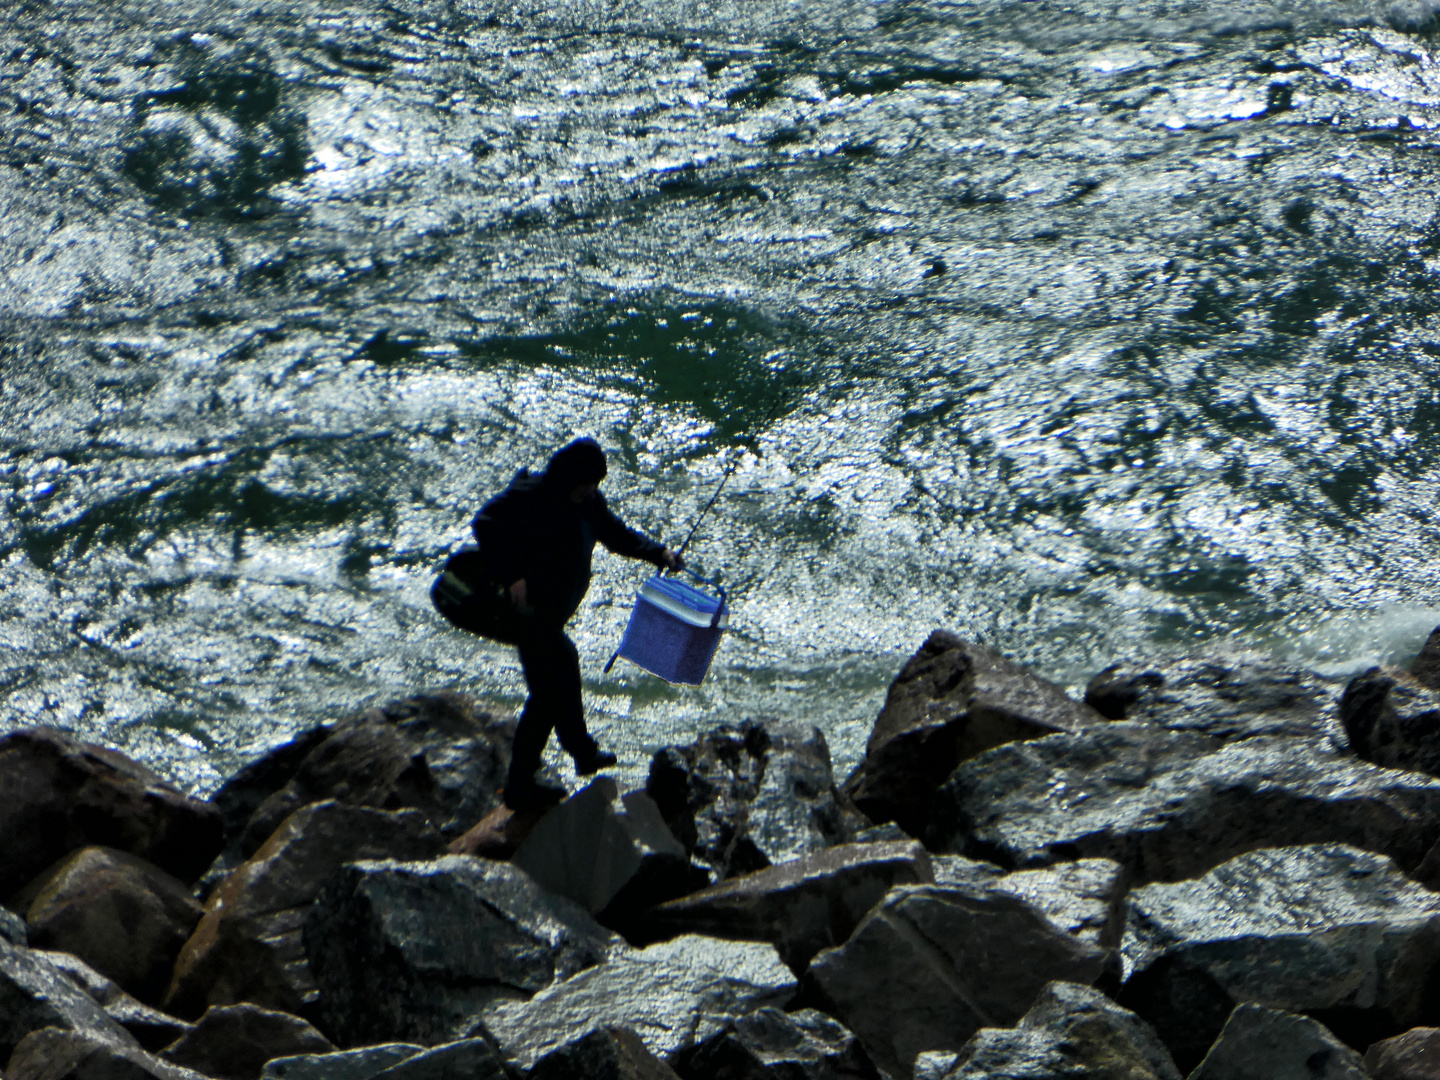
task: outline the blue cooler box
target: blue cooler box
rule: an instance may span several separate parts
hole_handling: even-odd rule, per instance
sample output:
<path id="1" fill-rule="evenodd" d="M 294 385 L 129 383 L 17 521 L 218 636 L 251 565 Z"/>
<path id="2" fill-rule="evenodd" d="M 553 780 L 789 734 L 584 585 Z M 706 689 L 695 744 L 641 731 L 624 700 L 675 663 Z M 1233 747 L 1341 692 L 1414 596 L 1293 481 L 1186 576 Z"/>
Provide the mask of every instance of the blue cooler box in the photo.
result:
<path id="1" fill-rule="evenodd" d="M 677 579 L 655 574 L 639 590 L 621 645 L 604 669 L 607 673 L 618 658 L 622 656 L 646 671 L 671 683 L 700 686 L 706 675 L 729 619 L 724 590 L 717 587 L 718 597 L 712 596 Z"/>

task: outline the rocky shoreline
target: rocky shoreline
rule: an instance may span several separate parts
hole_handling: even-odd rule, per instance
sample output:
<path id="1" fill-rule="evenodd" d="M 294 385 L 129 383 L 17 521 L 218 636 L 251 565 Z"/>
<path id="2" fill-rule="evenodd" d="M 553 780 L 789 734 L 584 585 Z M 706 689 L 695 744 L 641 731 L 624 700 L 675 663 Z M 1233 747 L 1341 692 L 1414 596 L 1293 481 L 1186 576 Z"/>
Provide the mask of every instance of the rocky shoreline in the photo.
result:
<path id="1" fill-rule="evenodd" d="M 0 1057 L 7 1080 L 763 1080 L 976 1080 L 1010 1078 L 1422 1080 L 1440 1073 L 1440 836 L 1440 628 L 1409 670 L 1372 668 L 1344 687 L 1252 657 L 1113 666 L 1092 679 L 1083 702 L 990 650 L 937 630 L 898 674 L 856 772 L 838 784 L 820 731 L 749 720 L 655 754 L 645 789 L 626 791 L 603 775 L 545 814 L 512 815 L 498 804 L 514 722 L 456 694 L 421 696 L 313 729 L 246 766 L 206 802 L 187 797 L 121 754 L 39 726 L 0 738 Z"/>

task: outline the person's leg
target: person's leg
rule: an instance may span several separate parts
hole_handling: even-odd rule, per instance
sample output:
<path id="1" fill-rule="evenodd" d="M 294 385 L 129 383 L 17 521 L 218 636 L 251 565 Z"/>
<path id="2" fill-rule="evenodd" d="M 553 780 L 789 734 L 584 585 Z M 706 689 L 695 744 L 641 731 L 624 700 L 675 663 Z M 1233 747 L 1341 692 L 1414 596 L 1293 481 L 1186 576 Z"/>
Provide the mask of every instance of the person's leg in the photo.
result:
<path id="1" fill-rule="evenodd" d="M 518 643 L 529 694 L 516 731 L 506 788 L 508 805 L 512 805 L 511 796 L 522 802 L 539 790 L 533 775 L 540 765 L 545 745 L 552 730 L 556 731 L 563 748 L 573 756 L 594 754 L 595 747 L 584 727 L 578 652 L 560 626 L 532 621 Z"/>

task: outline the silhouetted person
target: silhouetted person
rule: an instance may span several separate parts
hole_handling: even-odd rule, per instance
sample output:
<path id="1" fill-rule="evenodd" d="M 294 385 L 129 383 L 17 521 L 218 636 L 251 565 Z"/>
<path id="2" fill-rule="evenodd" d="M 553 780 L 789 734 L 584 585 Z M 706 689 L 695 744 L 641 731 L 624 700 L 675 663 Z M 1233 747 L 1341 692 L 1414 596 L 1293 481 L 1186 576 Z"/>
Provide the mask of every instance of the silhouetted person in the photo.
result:
<path id="1" fill-rule="evenodd" d="M 432 588 L 432 601 L 443 616 L 457 627 L 518 647 L 529 693 L 519 721 L 504 796 L 505 805 L 515 810 L 536 808 L 557 802 L 565 792 L 536 783 L 535 774 L 552 728 L 582 777 L 617 763 L 614 755 L 599 748 L 584 723 L 578 651 L 563 630 L 589 589 L 592 551 L 597 540 L 615 553 L 676 570 L 684 565 L 679 555 L 624 524 L 608 507 L 598 488 L 608 469 L 604 452 L 595 440 L 581 437 L 554 453 L 542 475 L 522 470 L 503 492 L 486 503 L 471 523 L 479 551 L 469 548 L 452 557 Z"/>

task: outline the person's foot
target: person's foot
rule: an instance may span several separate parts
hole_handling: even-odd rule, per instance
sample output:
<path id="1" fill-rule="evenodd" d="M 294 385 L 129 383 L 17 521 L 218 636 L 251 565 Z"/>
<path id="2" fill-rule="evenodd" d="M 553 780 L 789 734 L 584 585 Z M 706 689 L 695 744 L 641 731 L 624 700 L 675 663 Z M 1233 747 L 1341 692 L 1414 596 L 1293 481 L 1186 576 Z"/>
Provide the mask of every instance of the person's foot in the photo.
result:
<path id="1" fill-rule="evenodd" d="M 577 776 L 591 776 L 603 769 L 617 765 L 618 759 L 615 754 L 601 750 L 597 748 L 591 756 L 582 759 L 578 758 L 574 760 Z"/>
<path id="2" fill-rule="evenodd" d="M 564 800 L 568 793 L 563 787 L 532 781 L 525 784 L 507 784 L 502 796 L 504 805 L 513 811 L 544 810 L 551 808 Z"/>

